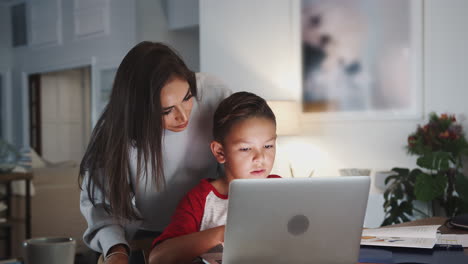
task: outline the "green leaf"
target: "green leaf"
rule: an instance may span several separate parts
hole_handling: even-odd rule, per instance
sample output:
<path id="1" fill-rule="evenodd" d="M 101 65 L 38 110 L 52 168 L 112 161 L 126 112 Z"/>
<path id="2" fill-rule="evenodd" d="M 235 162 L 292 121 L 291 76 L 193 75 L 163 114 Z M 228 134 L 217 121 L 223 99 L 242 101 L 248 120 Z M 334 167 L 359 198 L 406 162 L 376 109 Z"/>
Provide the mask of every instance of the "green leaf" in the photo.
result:
<path id="1" fill-rule="evenodd" d="M 384 193 L 384 199 L 387 200 L 388 200 L 388 198 L 390 191 L 388 188 Z"/>
<path id="2" fill-rule="evenodd" d="M 425 173 L 422 173 L 417 176 L 414 192 L 417 199 L 423 201 L 430 201 L 434 199 L 443 195 L 445 188 L 447 184 L 447 179 L 444 175 L 438 174 L 433 176 Z"/>
<path id="3" fill-rule="evenodd" d="M 396 175 L 390 175 L 392 176 L 388 176 L 385 180 L 385 185 L 386 185 L 392 180 L 396 180 L 400 177 Z"/>
<path id="4" fill-rule="evenodd" d="M 401 188 L 397 188 L 399 189 L 396 189 L 394 193 L 395 193 L 395 197 L 398 199 L 402 199 L 403 197 L 403 190 Z"/>
<path id="5" fill-rule="evenodd" d="M 412 215 L 412 202 L 414 198 L 413 189 L 414 189 L 415 177 L 410 177 L 410 170 L 406 168 L 399 168 L 397 167 L 392 169 L 396 174 L 390 176 L 386 179 L 385 183 L 389 185 L 387 189 L 384 193 L 384 200 L 383 206 L 385 214 L 385 219 L 382 224 L 383 225 L 394 224 L 403 222 L 408 220 L 407 215 Z"/>
<path id="6" fill-rule="evenodd" d="M 451 157 L 450 153 L 446 152 L 436 152 L 435 154 L 436 160 L 436 164 L 437 170 L 448 170 L 450 167 L 450 157 Z"/>
<path id="7" fill-rule="evenodd" d="M 446 152 L 439 152 L 439 155 L 437 155 L 437 159 L 436 161 L 438 166 L 438 170 L 448 170 L 450 167 L 450 154 Z"/>
<path id="8" fill-rule="evenodd" d="M 409 174 L 408 178 L 410 182 L 415 183 L 416 181 L 417 175 L 421 174 L 422 172 L 423 174 L 422 170 L 418 169 L 413 169 Z"/>
<path id="9" fill-rule="evenodd" d="M 381 225 L 381 226 L 385 226 L 390 225 L 393 223 L 389 220 L 391 219 L 385 218 Z"/>
<path id="10" fill-rule="evenodd" d="M 409 173 L 409 169 L 405 168 L 404 168 L 394 167 L 396 168 L 392 168 L 392 171 L 396 172 L 401 177 L 406 177 Z"/>
<path id="11" fill-rule="evenodd" d="M 413 213 L 413 205 L 410 203 L 406 201 L 405 201 L 400 204 L 400 207 L 405 214 L 412 215 Z"/>
<path id="12" fill-rule="evenodd" d="M 404 215 L 401 215 L 401 220 L 402 218 L 403 222 L 407 222 L 411 220 L 410 219 Z"/>
<path id="13" fill-rule="evenodd" d="M 462 200 L 468 203 L 468 178 L 466 177 L 461 173 L 457 173 L 455 181 L 455 189 L 458 194 L 461 198 Z"/>
<path id="14" fill-rule="evenodd" d="M 417 159 L 417 165 L 420 167 L 428 169 L 435 169 L 433 163 L 434 165 L 434 158 L 432 154 L 433 153 L 429 153 L 422 156 Z"/>
<path id="15" fill-rule="evenodd" d="M 458 213 L 461 214 L 468 213 L 468 202 L 464 200 L 460 199 L 461 201 L 461 202 L 458 209 L 459 209 Z"/>
<path id="16" fill-rule="evenodd" d="M 440 152 L 433 152 L 425 153 L 424 155 L 417 159 L 417 165 L 423 168 L 440 171 L 438 170 L 445 170 L 449 169 L 450 165 L 450 160 L 451 156 L 450 153 L 446 152 L 438 151 Z"/>

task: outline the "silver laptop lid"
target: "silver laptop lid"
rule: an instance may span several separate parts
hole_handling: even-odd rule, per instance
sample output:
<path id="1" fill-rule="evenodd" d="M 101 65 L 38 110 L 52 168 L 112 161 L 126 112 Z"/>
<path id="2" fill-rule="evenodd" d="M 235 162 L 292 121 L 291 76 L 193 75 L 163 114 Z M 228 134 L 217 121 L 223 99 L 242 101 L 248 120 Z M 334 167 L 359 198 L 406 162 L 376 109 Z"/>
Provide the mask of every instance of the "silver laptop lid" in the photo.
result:
<path id="1" fill-rule="evenodd" d="M 356 263 L 359 255 L 360 241 L 369 192 L 370 180 L 369 176 L 350 176 L 346 177 L 267 179 L 256 179 L 236 180 L 230 183 L 228 212 L 223 257 L 223 264 L 256 263 Z"/>

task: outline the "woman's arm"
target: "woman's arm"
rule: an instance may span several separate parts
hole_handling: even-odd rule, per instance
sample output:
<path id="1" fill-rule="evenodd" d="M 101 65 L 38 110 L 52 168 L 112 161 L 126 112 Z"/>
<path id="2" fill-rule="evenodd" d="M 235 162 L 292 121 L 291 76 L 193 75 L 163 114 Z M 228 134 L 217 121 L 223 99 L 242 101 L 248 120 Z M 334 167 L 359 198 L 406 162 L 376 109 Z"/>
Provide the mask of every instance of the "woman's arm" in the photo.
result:
<path id="1" fill-rule="evenodd" d="M 224 241 L 224 235 L 225 225 L 181 236 L 169 239 L 155 246 L 152 250 L 149 257 L 149 264 L 166 264 L 189 263 L 194 259 Z"/>
<path id="2" fill-rule="evenodd" d="M 224 241 L 224 227 L 225 221 L 213 222 L 208 226 L 217 226 L 213 228 L 202 228 L 202 222 L 205 210 L 207 196 L 213 191 L 213 187 L 208 180 L 202 180 L 199 184 L 186 194 L 184 198 L 179 203 L 172 217 L 171 222 L 165 229 L 163 233 L 154 240 L 153 245 L 153 249 L 150 254 L 150 263 L 154 264 L 179 263 L 189 263 L 195 258 Z M 225 212 L 221 209 L 220 213 Z"/>
<path id="3" fill-rule="evenodd" d="M 85 177 L 82 185 L 82 189 L 80 197 L 80 209 L 82 214 L 87 222 L 88 226 L 83 235 L 83 240 L 88 247 L 98 252 L 101 252 L 105 256 L 110 253 L 112 248 L 117 249 L 113 246 L 119 245 L 127 249 L 128 252 L 129 246 L 127 241 L 126 241 L 124 228 L 115 221 L 105 210 L 103 206 L 102 195 L 97 188 L 95 191 L 96 207 L 92 204 L 90 199 L 86 190 L 86 185 L 89 178 Z"/>

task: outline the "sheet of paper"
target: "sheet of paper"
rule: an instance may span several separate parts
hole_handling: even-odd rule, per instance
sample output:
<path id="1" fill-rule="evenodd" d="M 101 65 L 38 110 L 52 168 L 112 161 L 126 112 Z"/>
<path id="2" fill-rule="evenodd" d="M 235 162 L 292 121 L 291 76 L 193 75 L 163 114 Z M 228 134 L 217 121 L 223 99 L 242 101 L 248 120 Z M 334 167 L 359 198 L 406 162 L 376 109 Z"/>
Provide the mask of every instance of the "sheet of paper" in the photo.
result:
<path id="1" fill-rule="evenodd" d="M 433 248 L 436 243 L 438 235 L 438 229 L 441 225 L 433 225 L 429 226 L 400 227 L 387 228 L 365 229 L 364 228 L 361 239 L 361 245 L 378 246 L 403 247 L 424 248 Z"/>
<path id="2" fill-rule="evenodd" d="M 468 247 L 468 234 L 443 234 L 439 236 L 436 243 L 438 244 L 457 245 L 461 245 L 464 247 Z"/>
<path id="3" fill-rule="evenodd" d="M 380 246 L 403 247 L 426 248 L 433 248 L 436 243 L 436 238 L 418 238 L 396 237 L 385 238 L 381 237 L 376 237 L 372 239 L 361 239 L 361 245 L 376 246 Z"/>
<path id="4" fill-rule="evenodd" d="M 437 230 L 441 225 L 428 225 L 426 226 L 399 227 L 378 228 L 374 229 L 363 229 L 363 236 L 374 236 L 395 237 L 403 237 L 426 238 L 437 238 Z"/>

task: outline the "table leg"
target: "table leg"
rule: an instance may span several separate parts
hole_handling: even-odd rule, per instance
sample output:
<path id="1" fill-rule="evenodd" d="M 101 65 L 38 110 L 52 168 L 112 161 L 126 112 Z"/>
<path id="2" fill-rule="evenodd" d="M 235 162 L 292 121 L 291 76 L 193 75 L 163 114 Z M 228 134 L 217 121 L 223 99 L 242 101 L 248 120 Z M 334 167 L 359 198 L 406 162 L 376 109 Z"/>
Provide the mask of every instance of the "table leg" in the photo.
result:
<path id="1" fill-rule="evenodd" d="M 6 241 L 7 241 L 5 250 L 6 250 L 7 257 L 11 257 L 12 255 L 12 251 L 11 238 L 12 230 L 11 232 L 12 227 L 7 227 L 5 233 L 6 231 Z"/>
<path id="2" fill-rule="evenodd" d="M 11 199 L 12 191 L 12 186 L 10 181 L 6 185 L 6 193 L 7 207 L 8 205 L 7 210 L 6 215 L 7 213 L 7 218 L 10 222 L 12 219 L 12 197 Z M 11 230 L 13 227 L 13 223 L 11 222 L 9 227 L 6 230 L 6 241 L 7 239 L 6 252 L 7 256 L 9 257 L 12 255 L 11 238 L 12 231 Z"/>
<path id="3" fill-rule="evenodd" d="M 31 237 L 31 192 L 30 187 L 31 183 L 29 179 L 27 179 L 26 182 L 26 212 L 25 217 L 26 217 L 25 221 L 26 227 L 26 239 L 32 238 Z"/>

